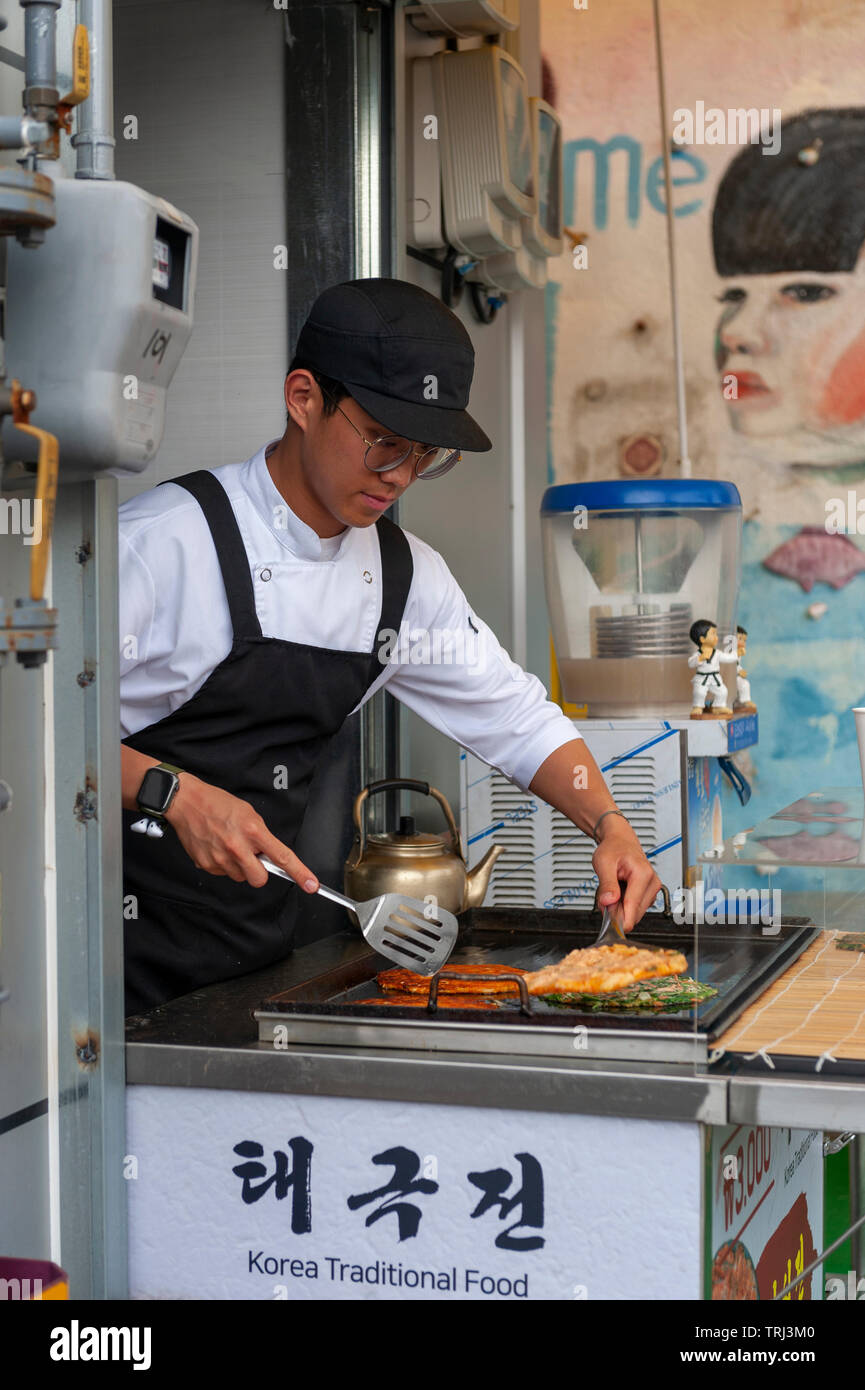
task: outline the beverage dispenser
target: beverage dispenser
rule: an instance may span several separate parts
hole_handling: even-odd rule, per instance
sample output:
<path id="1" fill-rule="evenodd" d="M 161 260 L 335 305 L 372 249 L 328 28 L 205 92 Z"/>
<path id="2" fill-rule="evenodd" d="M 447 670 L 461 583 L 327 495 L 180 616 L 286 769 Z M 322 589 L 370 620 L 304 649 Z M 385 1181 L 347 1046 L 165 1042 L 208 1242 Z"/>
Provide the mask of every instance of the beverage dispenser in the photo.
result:
<path id="1" fill-rule="evenodd" d="M 587 718 L 687 718 L 691 707 L 691 674 L 687 659 L 696 649 L 688 634 L 694 620 L 709 619 L 717 626 L 720 644 L 734 642 L 741 545 L 741 501 L 737 488 L 728 482 L 697 479 L 646 479 L 563 484 L 548 488 L 542 502 L 542 523 L 546 595 L 564 700 L 587 709 Z"/>

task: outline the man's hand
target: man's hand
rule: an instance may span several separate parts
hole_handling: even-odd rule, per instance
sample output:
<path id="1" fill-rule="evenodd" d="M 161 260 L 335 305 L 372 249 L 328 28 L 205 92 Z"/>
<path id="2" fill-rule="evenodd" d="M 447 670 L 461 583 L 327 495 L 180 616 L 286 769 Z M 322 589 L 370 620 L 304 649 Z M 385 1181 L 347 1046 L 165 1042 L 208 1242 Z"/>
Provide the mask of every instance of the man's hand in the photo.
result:
<path id="1" fill-rule="evenodd" d="M 599 880 L 599 904 L 602 908 L 612 907 L 622 899 L 622 927 L 627 934 L 652 905 L 661 888 L 660 880 L 646 858 L 638 839 L 628 823 L 619 816 L 605 817 L 599 831 L 600 841 L 592 857 L 592 863 Z M 624 898 L 621 890 L 624 885 Z"/>
<path id="2" fill-rule="evenodd" d="M 179 787 L 165 818 L 171 824 L 196 867 L 215 875 L 225 875 L 237 882 L 247 882 L 254 887 L 262 887 L 270 876 L 257 856 L 263 853 L 286 872 L 306 892 L 317 892 L 318 880 L 287 846 L 270 833 L 264 821 L 249 803 L 186 772 L 180 774 Z"/>

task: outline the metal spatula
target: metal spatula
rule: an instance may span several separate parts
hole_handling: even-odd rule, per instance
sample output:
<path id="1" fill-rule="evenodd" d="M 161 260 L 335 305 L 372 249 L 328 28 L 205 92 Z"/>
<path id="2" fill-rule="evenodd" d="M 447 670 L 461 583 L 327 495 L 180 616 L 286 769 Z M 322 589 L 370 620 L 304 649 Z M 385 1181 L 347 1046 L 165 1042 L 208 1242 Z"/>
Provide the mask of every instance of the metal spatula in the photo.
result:
<path id="1" fill-rule="evenodd" d="M 346 907 L 357 919 L 364 938 L 373 949 L 403 967 L 425 976 L 436 974 L 446 963 L 457 940 L 458 925 L 455 914 L 438 906 L 434 919 L 426 917 L 427 903 L 396 893 L 389 893 L 364 902 L 357 902 L 321 883 L 318 892 L 325 897 Z M 265 856 L 259 855 L 260 861 L 269 872 L 293 882 L 289 875 Z"/>
<path id="2" fill-rule="evenodd" d="M 615 944 L 620 941 L 625 944 L 633 944 L 628 939 L 621 924 L 618 913 L 614 914 L 609 907 L 605 907 L 603 914 L 601 930 L 593 945 L 595 946 Z M 620 902 L 613 906 L 621 911 Z"/>

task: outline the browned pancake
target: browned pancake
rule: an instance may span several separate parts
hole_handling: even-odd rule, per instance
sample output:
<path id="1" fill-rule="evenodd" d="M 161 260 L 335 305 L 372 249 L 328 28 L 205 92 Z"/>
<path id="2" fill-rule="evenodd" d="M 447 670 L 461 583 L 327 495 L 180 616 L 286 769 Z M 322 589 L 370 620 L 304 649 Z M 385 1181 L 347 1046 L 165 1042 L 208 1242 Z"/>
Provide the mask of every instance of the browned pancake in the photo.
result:
<path id="1" fill-rule="evenodd" d="M 651 950 L 620 944 L 574 950 L 556 964 L 528 974 L 526 980 L 528 992 L 534 995 L 576 992 L 584 994 L 609 994 L 643 979 L 684 973 L 687 969 L 687 958 L 680 952 L 667 949 Z"/>
<path id="2" fill-rule="evenodd" d="M 514 981 L 496 981 L 485 977 L 506 973 L 526 977 L 527 971 L 500 964 L 483 963 L 445 965 L 439 975 L 438 997 L 447 994 L 506 994 L 517 998 L 518 988 Z M 430 978 L 402 968 L 394 968 L 378 975 L 377 982 L 381 989 L 388 992 L 421 993 L 425 996 L 429 994 Z M 476 979 L 466 980 L 447 978 L 456 973 L 473 975 Z"/>

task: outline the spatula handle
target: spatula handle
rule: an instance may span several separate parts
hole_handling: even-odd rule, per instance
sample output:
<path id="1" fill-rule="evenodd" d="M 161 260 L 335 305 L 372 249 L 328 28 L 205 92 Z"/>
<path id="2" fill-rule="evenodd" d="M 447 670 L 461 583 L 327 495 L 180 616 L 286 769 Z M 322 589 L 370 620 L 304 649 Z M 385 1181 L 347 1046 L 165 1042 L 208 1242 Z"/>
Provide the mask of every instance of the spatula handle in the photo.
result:
<path id="1" fill-rule="evenodd" d="M 321 895 L 333 901 L 342 905 L 355 914 L 355 902 L 337 891 L 320 884 L 317 891 Z"/>
<path id="2" fill-rule="evenodd" d="M 319 883 L 318 893 L 327 898 L 342 905 L 355 914 L 355 902 L 337 891 Z M 264 855 L 259 855 L 258 857 L 263 866 L 270 872 L 294 884 L 294 881 L 288 873 Z"/>

